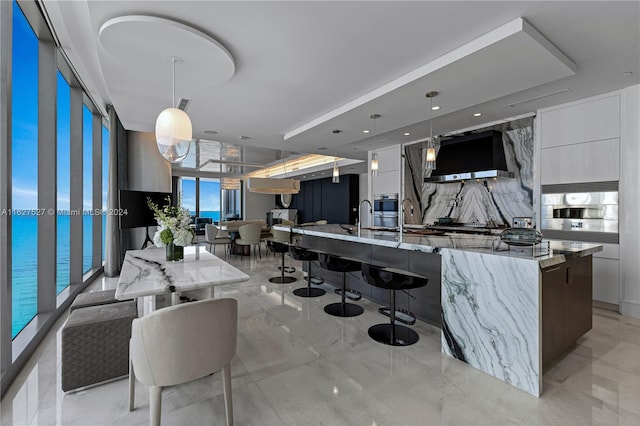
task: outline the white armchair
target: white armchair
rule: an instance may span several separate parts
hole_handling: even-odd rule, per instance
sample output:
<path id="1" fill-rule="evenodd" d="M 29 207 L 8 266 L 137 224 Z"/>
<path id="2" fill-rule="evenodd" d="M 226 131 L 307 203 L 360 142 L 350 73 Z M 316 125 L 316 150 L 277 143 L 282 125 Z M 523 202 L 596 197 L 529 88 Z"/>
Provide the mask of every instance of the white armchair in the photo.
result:
<path id="1" fill-rule="evenodd" d="M 150 425 L 159 426 L 161 415 L 161 395 L 163 387 L 180 384 L 204 377 L 222 369 L 227 426 L 233 425 L 233 414 L 230 363 L 236 353 L 237 339 L 237 300 L 228 298 L 223 299 L 211 299 L 179 305 L 158 310 L 146 316 L 133 321 L 130 345 L 130 410 L 134 410 L 135 382 L 136 378 L 150 387 Z"/>

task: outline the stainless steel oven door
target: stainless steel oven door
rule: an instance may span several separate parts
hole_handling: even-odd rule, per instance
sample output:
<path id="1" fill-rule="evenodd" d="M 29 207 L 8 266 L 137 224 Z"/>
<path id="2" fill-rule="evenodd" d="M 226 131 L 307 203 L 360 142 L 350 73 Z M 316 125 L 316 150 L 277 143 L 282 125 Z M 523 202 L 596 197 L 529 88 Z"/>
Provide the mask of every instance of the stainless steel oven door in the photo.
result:
<path id="1" fill-rule="evenodd" d="M 397 213 L 386 212 L 382 213 L 383 212 L 374 213 L 374 226 L 379 227 L 394 228 L 398 228 L 398 217 Z"/>

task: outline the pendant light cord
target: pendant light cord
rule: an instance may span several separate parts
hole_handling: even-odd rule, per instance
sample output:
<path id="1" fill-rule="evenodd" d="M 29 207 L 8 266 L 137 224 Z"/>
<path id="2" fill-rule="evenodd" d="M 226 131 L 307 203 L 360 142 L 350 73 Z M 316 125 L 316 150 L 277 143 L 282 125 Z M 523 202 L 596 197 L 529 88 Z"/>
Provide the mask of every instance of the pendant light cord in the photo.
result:
<path id="1" fill-rule="evenodd" d="M 175 107 L 175 72 L 176 58 L 172 58 L 172 70 L 173 68 L 172 75 L 172 107 L 176 108 Z"/>
<path id="2" fill-rule="evenodd" d="M 430 111 L 431 109 L 430 116 L 431 116 L 430 121 L 430 142 L 432 145 L 433 141 L 433 97 L 430 97 Z"/>
<path id="3" fill-rule="evenodd" d="M 373 151 L 375 154 L 376 148 L 376 143 L 375 138 L 377 133 L 376 130 L 376 120 L 381 116 L 378 114 L 374 114 L 370 115 L 370 118 L 373 119 L 373 134 L 374 140 L 372 144 L 373 144 Z"/>

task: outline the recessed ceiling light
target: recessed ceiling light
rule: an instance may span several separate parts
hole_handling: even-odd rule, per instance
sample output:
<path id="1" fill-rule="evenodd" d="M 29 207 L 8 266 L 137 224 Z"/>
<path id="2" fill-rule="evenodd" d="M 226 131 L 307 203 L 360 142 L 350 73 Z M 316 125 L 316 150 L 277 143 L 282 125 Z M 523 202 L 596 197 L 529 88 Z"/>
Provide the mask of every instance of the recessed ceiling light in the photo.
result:
<path id="1" fill-rule="evenodd" d="M 213 135 L 218 134 L 218 131 L 212 130 L 206 130 L 202 133 L 208 134 L 212 134 Z"/>
<path id="2" fill-rule="evenodd" d="M 627 77 L 632 75 L 634 73 L 630 72 L 625 72 L 620 75 L 623 77 Z"/>
<path id="3" fill-rule="evenodd" d="M 403 135 L 406 136 L 410 136 L 410 132 L 404 132 Z"/>
<path id="4" fill-rule="evenodd" d="M 319 147 L 316 149 L 323 151 L 323 150 L 327 150 L 327 147 Z"/>
<path id="5" fill-rule="evenodd" d="M 370 133 L 370 130 L 363 130 L 363 133 L 367 134 Z"/>
<path id="6" fill-rule="evenodd" d="M 439 106 L 433 106 L 431 109 L 435 111 L 439 110 L 442 108 Z"/>
<path id="7" fill-rule="evenodd" d="M 474 117 L 478 117 L 482 115 L 482 113 L 478 112 L 473 114 Z"/>
<path id="8" fill-rule="evenodd" d="M 239 135 L 239 139 L 244 140 L 248 140 L 251 138 L 248 136 L 241 135 L 240 137 Z"/>

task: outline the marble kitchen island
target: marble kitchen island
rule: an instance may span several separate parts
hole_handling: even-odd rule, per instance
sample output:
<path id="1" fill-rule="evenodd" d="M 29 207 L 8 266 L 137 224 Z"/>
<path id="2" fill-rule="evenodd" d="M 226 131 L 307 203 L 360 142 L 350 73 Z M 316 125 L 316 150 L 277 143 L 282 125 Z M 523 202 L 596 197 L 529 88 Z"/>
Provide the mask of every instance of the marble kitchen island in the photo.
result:
<path id="1" fill-rule="evenodd" d="M 602 250 L 602 246 L 596 244 L 561 242 L 550 242 L 548 254 L 511 250 L 494 236 L 456 234 L 448 235 L 404 235 L 399 242 L 398 233 L 362 230 L 359 237 L 355 227 L 335 225 L 291 227 L 293 233 L 302 235 L 299 245 L 337 255 L 347 256 L 364 262 L 406 270 L 427 276 L 432 298 L 436 291 L 440 296 L 436 307 L 432 299 L 417 294 L 413 305 L 428 305 L 431 321 L 436 313 L 441 315 L 442 352 L 535 396 L 541 396 L 543 365 L 560 355 L 591 328 L 591 254 Z M 289 227 L 275 225 L 274 229 L 289 230 Z M 372 293 L 372 300 L 382 301 Z"/>

